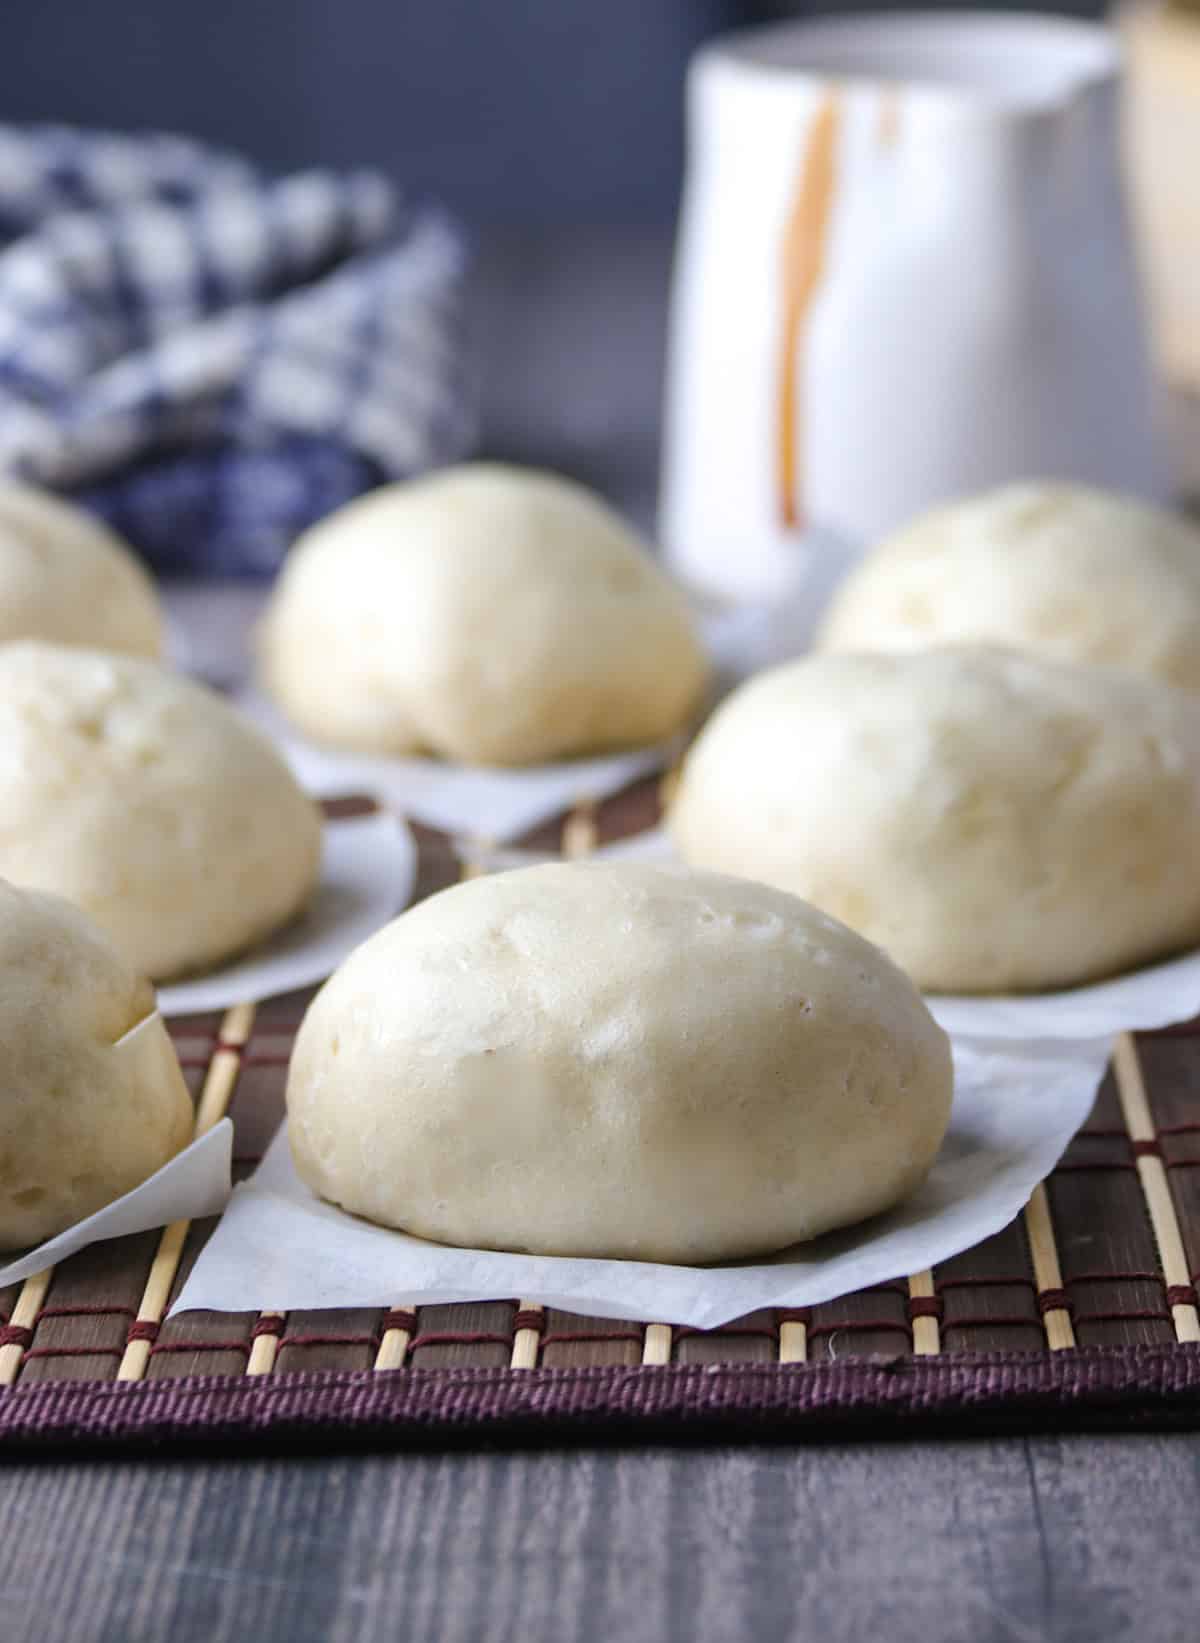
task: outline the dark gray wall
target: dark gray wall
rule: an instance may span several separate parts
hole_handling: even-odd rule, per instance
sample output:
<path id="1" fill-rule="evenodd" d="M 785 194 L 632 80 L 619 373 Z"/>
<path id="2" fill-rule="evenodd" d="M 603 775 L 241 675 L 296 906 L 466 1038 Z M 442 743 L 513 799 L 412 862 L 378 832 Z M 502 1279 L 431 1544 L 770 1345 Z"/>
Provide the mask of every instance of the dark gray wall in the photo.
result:
<path id="1" fill-rule="evenodd" d="M 475 223 L 521 225 L 652 221 L 671 213 L 677 188 L 681 146 L 681 86 L 686 56 L 703 36 L 753 15 L 761 0 L 10 0 L 4 11 L 6 42 L 0 57 L 0 118 L 177 129 L 245 150 L 273 167 L 371 162 L 422 190 L 437 193 Z"/>
<path id="2" fill-rule="evenodd" d="M 1033 11 L 1085 18 L 1098 19 L 1110 9 L 1104 0 L 1014 0 L 982 0 L 974 7 L 969 0 L 810 0 L 755 0 L 761 20 L 776 20 L 801 14 L 834 13 L 867 13 L 887 10 L 948 11 L 973 9 L 1003 11 Z"/>
<path id="3" fill-rule="evenodd" d="M 315 163 L 381 165 L 417 190 L 439 195 L 476 225 L 524 228 L 665 222 L 675 209 L 682 157 L 682 82 L 687 57 L 701 39 L 724 28 L 796 13 L 886 7 L 889 0 L 7 0 L 0 66 L 0 119 L 176 129 L 244 150 L 272 168 Z M 1048 9 L 1098 14 L 1102 0 L 1052 0 Z M 908 0 L 924 8 L 940 0 Z"/>

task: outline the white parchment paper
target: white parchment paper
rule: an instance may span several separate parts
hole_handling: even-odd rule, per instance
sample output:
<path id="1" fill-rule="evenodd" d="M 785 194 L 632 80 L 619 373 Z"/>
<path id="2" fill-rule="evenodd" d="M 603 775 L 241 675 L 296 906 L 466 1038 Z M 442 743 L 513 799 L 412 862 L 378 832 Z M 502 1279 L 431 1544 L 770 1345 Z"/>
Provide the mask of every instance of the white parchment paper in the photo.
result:
<path id="1" fill-rule="evenodd" d="M 956 1091 L 950 1129 L 929 1179 L 910 1200 L 885 1216 L 788 1251 L 772 1260 L 705 1268 L 622 1261 L 541 1257 L 445 1247 L 378 1227 L 315 1199 L 293 1170 L 285 1131 L 281 1130 L 252 1180 L 236 1188 L 227 1211 L 194 1267 L 172 1312 L 198 1308 L 234 1311 L 383 1306 L 517 1297 L 581 1313 L 713 1328 L 759 1307 L 810 1305 L 940 1263 L 1001 1229 L 1017 1215 L 1089 1113 L 1110 1052 L 1108 1040 L 1019 1046 L 1005 1041 L 955 1045 Z"/>
<path id="2" fill-rule="evenodd" d="M 224 1118 L 139 1186 L 61 1234 L 0 1267 L 0 1287 L 19 1282 L 94 1243 L 153 1229 L 177 1220 L 197 1218 L 219 1214 L 230 1196 L 233 1129 L 231 1121 Z"/>
<path id="3" fill-rule="evenodd" d="M 305 914 L 259 948 L 215 972 L 159 989 L 158 1008 L 167 1016 L 205 1012 L 270 998 L 324 980 L 350 952 L 407 906 L 415 885 L 417 861 L 416 844 L 407 826 L 396 816 L 380 814 L 326 823 L 324 831 L 322 870 L 318 891 Z"/>
<path id="4" fill-rule="evenodd" d="M 944 1028 L 951 1033 L 987 1033 L 1000 1038 L 1110 1036 L 1122 1031 L 1149 1031 L 1194 1017 L 1200 1010 L 1200 951 L 1193 952 L 1096 984 L 1044 994 L 977 996 L 928 995 L 927 1004 Z"/>
<path id="5" fill-rule="evenodd" d="M 315 745 L 293 732 L 279 712 L 256 691 L 250 690 L 237 697 L 237 705 L 267 733 L 287 760 L 298 782 L 317 797 L 367 793 L 402 814 L 451 833 L 479 833 L 501 842 L 511 841 L 583 801 L 598 801 L 617 793 L 642 776 L 667 766 L 681 744 L 677 742 L 610 756 L 513 769 L 473 767 L 424 758 L 385 758 L 341 752 Z"/>

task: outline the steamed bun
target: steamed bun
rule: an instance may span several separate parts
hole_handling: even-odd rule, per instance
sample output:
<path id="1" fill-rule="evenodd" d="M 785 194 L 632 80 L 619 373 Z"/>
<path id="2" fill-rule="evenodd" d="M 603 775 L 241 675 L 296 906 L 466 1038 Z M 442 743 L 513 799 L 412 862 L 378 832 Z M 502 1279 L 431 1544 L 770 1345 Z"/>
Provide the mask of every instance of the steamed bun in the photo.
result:
<path id="1" fill-rule="evenodd" d="M 4 1046 L 4 1076 L 0 1086 L 0 1250 L 36 1246 L 139 1185 L 188 1143 L 194 1111 L 184 1081 L 163 1029 L 148 1053 L 124 1057 L 112 1047 L 154 1011 L 154 990 L 116 951 L 86 915 L 58 897 L 20 890 L 0 880 L 0 1037 Z"/>
<path id="2" fill-rule="evenodd" d="M 910 982 L 878 951 L 842 925 L 777 889 L 724 877 L 636 863 L 541 865 L 464 883 L 416 906 L 357 950 L 318 994 L 301 1025 L 287 1081 L 289 1132 L 297 1169 L 314 1191 L 357 1214 L 441 1242 L 571 1256 L 702 1262 L 766 1254 L 884 1210 L 914 1190 L 931 1165 L 947 1125 L 953 1081 L 948 1043 Z"/>
<path id="3" fill-rule="evenodd" d="M 31 638 L 157 658 L 164 647 L 164 621 L 152 580 L 128 547 L 109 529 L 83 511 L 47 493 L 7 480 L 0 482 L 0 641 Z"/>
<path id="4" fill-rule="evenodd" d="M 337 511 L 297 540 L 283 571 L 259 638 L 263 684 L 295 724 L 319 741 L 384 755 L 428 752 L 469 763 L 519 765 L 657 742 L 681 727 L 700 703 L 708 670 L 685 603 L 618 516 L 582 487 L 548 474 L 479 463 L 453 468 L 417 482 L 385 487 Z"/>
<path id="5" fill-rule="evenodd" d="M 0 874 L 24 886 L 56 892 L 85 909 L 115 943 L 126 962 L 158 982 L 207 968 L 256 944 L 301 911 L 316 884 L 321 846 L 320 815 L 269 743 L 216 694 L 195 683 L 133 658 L 27 642 L 0 646 Z"/>
<path id="6" fill-rule="evenodd" d="M 1055 659 L 1118 667 L 1200 692 L 1200 530 L 1182 518 L 1136 500 L 1079 486 L 1029 483 L 1014 485 L 929 512 L 878 546 L 848 578 L 833 601 L 817 643 L 822 650 L 909 651 L 955 642 L 986 642 L 1033 651 Z"/>
<path id="7" fill-rule="evenodd" d="M 1188 695 L 1134 676 L 982 647 L 961 647 L 910 655 L 816 655 L 758 676 L 733 693 L 701 733 L 686 759 L 668 825 L 680 855 L 695 866 L 747 875 L 803 896 L 884 948 L 924 988 L 954 993 L 1052 989 L 1104 977 L 1200 942 L 1200 705 Z"/>

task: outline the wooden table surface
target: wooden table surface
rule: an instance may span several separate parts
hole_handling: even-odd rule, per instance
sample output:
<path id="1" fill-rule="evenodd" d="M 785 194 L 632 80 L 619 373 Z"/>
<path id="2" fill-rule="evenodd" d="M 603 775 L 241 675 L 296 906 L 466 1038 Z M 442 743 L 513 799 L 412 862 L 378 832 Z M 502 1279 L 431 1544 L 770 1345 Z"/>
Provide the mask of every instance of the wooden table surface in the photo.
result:
<path id="1" fill-rule="evenodd" d="M 1195 1642 L 1200 1589 L 1194 1538 L 1200 1517 L 1200 1437 L 1122 1436 L 819 1447 L 497 1453 L 292 1460 L 19 1465 L 0 1470 L 0 1636 L 63 1643 L 242 1643 L 249 1638 L 304 1643 L 368 1643 L 401 1636 L 419 1643 L 674 1643 L 783 1643 L 792 1638 L 834 1643 Z"/>
<path id="2" fill-rule="evenodd" d="M 418 1643 L 573 1643 L 723 1643 L 818 1638 L 824 1643 L 1192 1642 L 1200 1633 L 1196 1524 L 1200 1522 L 1200 1437 L 1134 1435 L 768 1448 L 596 1450 L 179 1462 L 164 1460 L 0 1464 L 0 1643 L 225 1643 L 237 1639 L 367 1643 L 400 1636 Z M 520 460 L 543 460 L 587 476 L 646 519 L 652 494 L 667 245 L 663 235 L 635 234 L 616 241 L 584 233 L 553 246 L 494 246 L 485 258 L 477 308 L 491 448 Z"/>

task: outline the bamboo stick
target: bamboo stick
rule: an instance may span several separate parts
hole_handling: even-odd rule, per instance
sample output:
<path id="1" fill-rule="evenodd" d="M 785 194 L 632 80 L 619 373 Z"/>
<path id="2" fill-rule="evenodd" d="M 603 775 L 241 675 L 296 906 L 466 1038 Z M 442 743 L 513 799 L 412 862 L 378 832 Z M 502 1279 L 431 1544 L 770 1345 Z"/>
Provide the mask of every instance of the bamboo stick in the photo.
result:
<path id="1" fill-rule="evenodd" d="M 564 824 L 562 838 L 562 854 L 568 860 L 583 860 L 594 851 L 598 842 L 598 828 L 595 802 L 590 800 L 581 800 L 576 803 Z"/>
<path id="2" fill-rule="evenodd" d="M 937 1317 L 930 1315 L 912 1317 L 913 1350 L 915 1355 L 938 1355 L 941 1349 L 939 1323 Z M 907 1278 L 910 1299 L 936 1299 L 936 1290 L 931 1270 L 924 1270 Z"/>
<path id="3" fill-rule="evenodd" d="M 672 1328 L 668 1325 L 657 1323 L 651 1323 L 646 1326 L 643 1346 L 642 1365 L 666 1365 L 670 1363 L 672 1352 Z"/>
<path id="4" fill-rule="evenodd" d="M 274 1368 L 278 1353 L 280 1334 L 273 1332 L 265 1332 L 254 1336 L 245 1371 L 247 1375 L 268 1375 Z M 285 1315 L 281 1313 L 261 1312 L 257 1323 L 277 1323 L 282 1326 Z"/>
<path id="5" fill-rule="evenodd" d="M 232 1007 L 223 1017 L 219 1031 L 219 1044 L 206 1073 L 194 1124 L 193 1139 L 199 1139 L 225 1115 L 240 1071 L 242 1050 L 253 1029 L 256 1005 L 246 1004 Z M 191 1222 L 183 1220 L 171 1223 L 163 1231 L 137 1314 L 138 1323 L 162 1323 Z M 143 1378 L 150 1359 L 151 1341 L 139 1339 L 128 1342 L 117 1373 L 117 1381 L 136 1381 Z"/>
<path id="6" fill-rule="evenodd" d="M 1137 1151 L 1136 1164 L 1159 1253 L 1165 1281 L 1169 1289 L 1193 1292 L 1187 1257 L 1164 1163 L 1158 1152 Z M 1157 1135 L 1135 1042 L 1128 1032 L 1119 1036 L 1114 1050 L 1114 1074 L 1124 1120 L 1132 1142 L 1157 1147 Z M 1200 1316 L 1194 1303 L 1172 1303 L 1171 1313 L 1177 1339 L 1182 1342 L 1200 1342 Z"/>
<path id="7" fill-rule="evenodd" d="M 410 1330 L 400 1328 L 392 1328 L 384 1331 L 373 1367 L 373 1371 L 380 1371 L 398 1369 L 403 1366 L 411 1340 Z"/>
<path id="8" fill-rule="evenodd" d="M 807 1327 L 802 1321 L 788 1320 L 780 1324 L 779 1337 L 779 1363 L 784 1364 L 803 1363 L 807 1361 Z"/>
<path id="9" fill-rule="evenodd" d="M 515 1332 L 510 1365 L 511 1369 L 531 1369 L 536 1367 L 540 1345 L 541 1335 L 541 1327 L 525 1326 Z M 536 1313 L 544 1323 L 544 1310 L 539 1303 L 520 1300 L 518 1304 L 518 1312 Z"/>
<path id="10" fill-rule="evenodd" d="M 54 1267 L 49 1267 L 27 1279 L 23 1285 L 10 1319 L 10 1326 L 34 1329 L 54 1274 Z M 24 1357 L 25 1347 L 16 1342 L 0 1347 L 0 1387 L 9 1387 L 15 1383 Z"/>
<path id="11" fill-rule="evenodd" d="M 1039 1295 L 1049 1291 L 1062 1291 L 1063 1283 L 1050 1212 L 1044 1184 L 1040 1184 L 1035 1188 L 1025 1211 L 1025 1221 L 1036 1283 Z M 1050 1350 L 1060 1350 L 1075 1346 L 1075 1336 L 1069 1312 L 1064 1307 L 1052 1307 L 1043 1312 L 1043 1322 Z"/>

